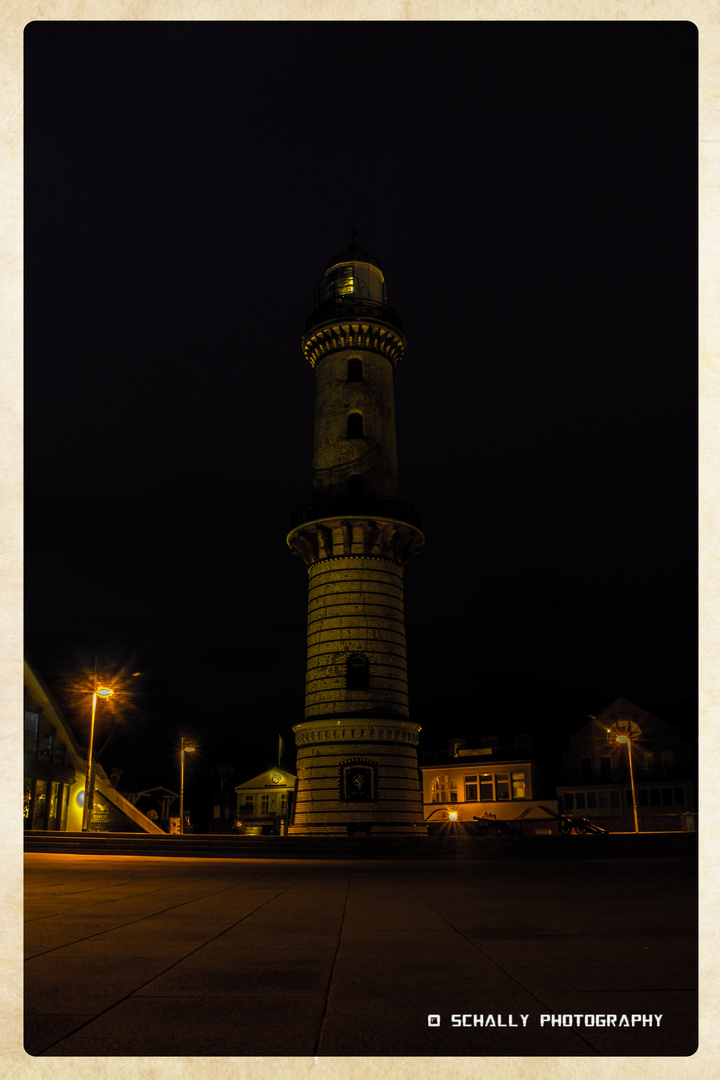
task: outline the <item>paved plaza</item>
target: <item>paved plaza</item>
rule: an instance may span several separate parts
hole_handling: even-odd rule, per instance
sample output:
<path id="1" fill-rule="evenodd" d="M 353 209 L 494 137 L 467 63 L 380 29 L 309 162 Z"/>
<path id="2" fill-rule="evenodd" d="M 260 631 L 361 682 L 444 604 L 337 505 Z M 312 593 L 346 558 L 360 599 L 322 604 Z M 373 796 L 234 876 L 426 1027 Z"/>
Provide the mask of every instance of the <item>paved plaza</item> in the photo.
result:
<path id="1" fill-rule="evenodd" d="M 697 1046 L 696 866 L 692 858 L 415 861 L 204 859 L 26 854 L 25 1006 L 27 1054 L 51 1056 L 493 1056 L 691 1055 Z"/>

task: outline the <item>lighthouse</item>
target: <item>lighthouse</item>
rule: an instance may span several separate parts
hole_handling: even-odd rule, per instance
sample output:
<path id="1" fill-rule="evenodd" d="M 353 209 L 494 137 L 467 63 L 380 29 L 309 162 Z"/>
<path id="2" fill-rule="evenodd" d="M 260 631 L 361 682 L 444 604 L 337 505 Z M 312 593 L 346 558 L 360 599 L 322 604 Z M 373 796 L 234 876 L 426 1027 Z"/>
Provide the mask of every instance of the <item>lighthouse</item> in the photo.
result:
<path id="1" fill-rule="evenodd" d="M 306 564 L 309 580 L 304 721 L 294 726 L 297 750 L 297 785 L 290 833 L 309 835 L 425 834 L 417 756 L 420 727 L 410 719 L 403 595 L 405 565 L 424 542 L 418 510 L 398 498 L 398 470 L 394 397 L 394 372 L 406 349 L 401 317 L 387 305 L 385 278 L 375 257 L 358 247 L 353 238 L 348 248 L 331 259 L 315 291 L 313 310 L 307 321 L 301 348 L 316 378 L 311 501 L 294 510 L 287 544 Z"/>

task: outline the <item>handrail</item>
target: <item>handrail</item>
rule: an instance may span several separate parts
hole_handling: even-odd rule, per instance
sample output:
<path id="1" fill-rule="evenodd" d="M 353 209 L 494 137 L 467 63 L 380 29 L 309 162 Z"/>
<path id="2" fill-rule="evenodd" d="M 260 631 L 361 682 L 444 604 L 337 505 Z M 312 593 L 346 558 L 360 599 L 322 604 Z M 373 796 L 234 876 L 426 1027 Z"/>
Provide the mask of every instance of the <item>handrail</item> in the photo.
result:
<path id="1" fill-rule="evenodd" d="M 379 302 L 367 299 L 361 299 L 346 297 L 338 297 L 325 301 L 317 306 L 306 321 L 306 332 L 321 323 L 335 319 L 345 319 L 363 315 L 390 324 L 402 333 L 403 325 L 400 315 L 391 308 Z"/>

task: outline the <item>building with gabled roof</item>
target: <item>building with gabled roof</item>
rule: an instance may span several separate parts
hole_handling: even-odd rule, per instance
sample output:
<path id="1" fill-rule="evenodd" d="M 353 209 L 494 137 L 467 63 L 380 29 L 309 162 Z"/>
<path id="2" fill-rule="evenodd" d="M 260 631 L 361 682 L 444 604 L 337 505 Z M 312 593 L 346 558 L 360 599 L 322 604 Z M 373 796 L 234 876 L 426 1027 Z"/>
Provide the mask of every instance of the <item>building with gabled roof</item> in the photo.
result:
<path id="1" fill-rule="evenodd" d="M 269 827 L 284 819 L 286 823 L 292 810 L 292 802 L 297 777 L 279 766 L 274 766 L 255 777 L 235 787 L 237 798 L 237 820 L 240 825 L 265 826 Z"/>
<path id="2" fill-rule="evenodd" d="M 569 814 L 603 819 L 601 824 L 613 831 L 634 830 L 633 785 L 637 801 L 638 826 L 641 831 L 687 828 L 689 817 L 693 828 L 696 809 L 696 763 L 694 745 L 682 737 L 679 729 L 620 696 L 597 716 L 588 716 L 586 724 L 570 736 L 570 747 L 562 756 L 562 782 L 557 788 L 558 801 L 562 811 Z"/>

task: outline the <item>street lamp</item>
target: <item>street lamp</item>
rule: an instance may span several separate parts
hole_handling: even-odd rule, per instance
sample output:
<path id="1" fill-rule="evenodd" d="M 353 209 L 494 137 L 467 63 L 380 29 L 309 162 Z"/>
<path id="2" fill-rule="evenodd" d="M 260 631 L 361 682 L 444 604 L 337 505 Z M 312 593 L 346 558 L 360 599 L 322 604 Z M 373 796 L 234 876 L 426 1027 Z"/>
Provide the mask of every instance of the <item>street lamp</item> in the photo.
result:
<path id="1" fill-rule="evenodd" d="M 181 737 L 181 769 L 180 792 L 180 833 L 184 835 L 184 757 L 186 752 L 196 752 L 196 747 L 191 745 L 185 737 Z"/>
<path id="2" fill-rule="evenodd" d="M 639 833 L 638 815 L 637 808 L 637 801 L 634 783 L 634 778 L 632 762 L 631 743 L 630 737 L 626 735 L 615 735 L 615 741 L 620 744 L 625 744 L 627 748 L 630 776 L 633 805 L 635 832 Z"/>
<path id="3" fill-rule="evenodd" d="M 92 774 L 94 734 L 96 707 L 98 697 L 105 699 L 113 695 L 113 690 L 106 687 L 96 687 L 93 692 L 92 702 L 91 725 L 83 807 L 82 826 L 82 831 L 87 831 L 88 826 L 92 793 Z"/>

